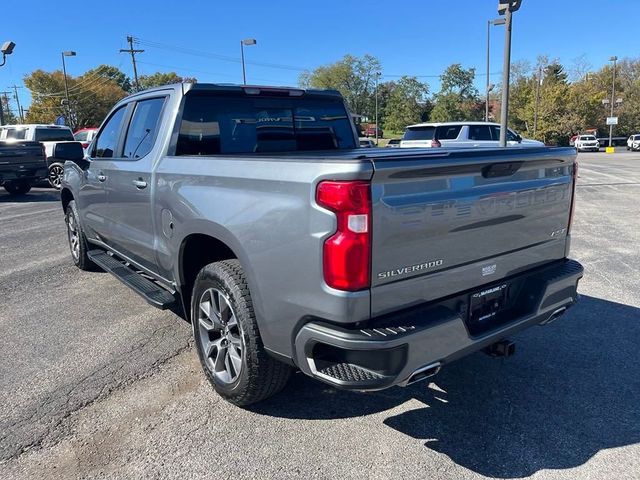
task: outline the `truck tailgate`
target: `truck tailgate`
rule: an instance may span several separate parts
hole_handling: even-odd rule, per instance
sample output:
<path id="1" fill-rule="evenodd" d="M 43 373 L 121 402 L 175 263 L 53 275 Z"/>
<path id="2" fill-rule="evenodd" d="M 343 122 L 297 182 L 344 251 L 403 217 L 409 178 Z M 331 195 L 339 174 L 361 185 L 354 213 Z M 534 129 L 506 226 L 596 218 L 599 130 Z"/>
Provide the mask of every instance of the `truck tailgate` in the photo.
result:
<path id="1" fill-rule="evenodd" d="M 416 152 L 411 156 L 372 158 L 375 170 L 372 182 L 373 217 L 372 222 L 372 315 L 376 316 L 393 310 L 444 297 L 496 281 L 532 267 L 565 257 L 568 241 L 568 227 L 573 186 L 575 150 L 571 148 L 514 148 L 506 150 L 445 150 Z"/>
<path id="2" fill-rule="evenodd" d="M 46 165 L 41 144 L 37 142 L 25 141 L 2 141 L 0 144 L 0 166 L 13 168 L 23 166 L 39 166 Z"/>

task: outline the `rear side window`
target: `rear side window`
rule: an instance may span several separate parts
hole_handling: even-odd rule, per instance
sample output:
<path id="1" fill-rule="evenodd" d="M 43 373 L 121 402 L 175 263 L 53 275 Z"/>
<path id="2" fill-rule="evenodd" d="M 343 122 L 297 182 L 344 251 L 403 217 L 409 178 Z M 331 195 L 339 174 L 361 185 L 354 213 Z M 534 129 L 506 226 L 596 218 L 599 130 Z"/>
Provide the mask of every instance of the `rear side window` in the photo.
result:
<path id="1" fill-rule="evenodd" d="M 491 133 L 490 127 L 487 125 L 469 125 L 469 139 L 477 141 L 488 141 L 493 140 Z"/>
<path id="2" fill-rule="evenodd" d="M 34 140 L 39 142 L 52 141 L 75 141 L 72 133 L 69 129 L 59 128 L 35 128 L 35 136 Z"/>
<path id="3" fill-rule="evenodd" d="M 410 127 L 406 129 L 403 136 L 403 140 L 433 140 L 435 131 L 436 130 L 434 126 L 422 126 L 420 127 Z"/>
<path id="4" fill-rule="evenodd" d="M 6 139 L 9 139 L 24 140 L 26 137 L 27 130 L 23 128 L 24 129 L 7 129 L 6 132 Z"/>
<path id="5" fill-rule="evenodd" d="M 165 97 L 139 101 L 136 105 L 127 133 L 125 143 L 123 157 L 126 158 L 134 159 L 143 157 L 150 152 L 153 146 L 159 124 L 160 115 L 165 101 Z"/>
<path id="6" fill-rule="evenodd" d="M 437 139 L 448 140 L 452 140 L 457 139 L 459 134 L 462 127 L 461 124 L 457 126 L 442 126 L 438 127 L 437 132 Z"/>
<path id="7" fill-rule="evenodd" d="M 126 105 L 117 109 L 109 119 L 100 133 L 95 143 L 95 147 L 93 156 L 99 158 L 112 158 L 114 155 L 126 109 Z"/>
<path id="8" fill-rule="evenodd" d="M 212 94 L 193 94 L 186 97 L 175 155 L 206 155 L 344 149 L 357 148 L 349 117 L 341 100 L 329 98 L 270 98 L 241 96 L 231 96 L 227 93 L 223 96 Z"/>

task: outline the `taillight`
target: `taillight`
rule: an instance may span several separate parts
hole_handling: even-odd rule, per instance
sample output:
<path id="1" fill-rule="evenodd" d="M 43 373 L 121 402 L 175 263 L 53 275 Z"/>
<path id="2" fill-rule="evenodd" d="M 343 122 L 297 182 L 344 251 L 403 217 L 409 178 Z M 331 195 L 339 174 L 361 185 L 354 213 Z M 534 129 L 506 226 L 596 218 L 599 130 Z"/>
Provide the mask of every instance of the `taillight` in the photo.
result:
<path id="1" fill-rule="evenodd" d="M 330 287 L 341 290 L 354 291 L 365 289 L 370 287 L 371 221 L 371 204 L 370 183 L 362 181 L 323 181 L 317 186 L 316 199 L 318 204 L 336 213 L 337 223 L 336 232 L 325 241 L 323 249 L 323 268 L 325 281 Z"/>
<path id="2" fill-rule="evenodd" d="M 437 147 L 441 147 L 442 146 L 440 141 L 436 139 L 432 139 L 431 142 L 431 147 L 433 148 Z"/>
<path id="3" fill-rule="evenodd" d="M 42 156 L 46 164 L 47 160 L 46 150 L 44 146 L 44 145 L 41 144 L 41 150 Z"/>
<path id="4" fill-rule="evenodd" d="M 569 221 L 568 226 L 567 233 L 570 233 L 572 225 L 574 215 L 575 203 L 575 196 L 576 186 L 578 175 L 578 163 L 576 160 L 573 166 L 572 181 L 572 193 L 570 209 Z"/>

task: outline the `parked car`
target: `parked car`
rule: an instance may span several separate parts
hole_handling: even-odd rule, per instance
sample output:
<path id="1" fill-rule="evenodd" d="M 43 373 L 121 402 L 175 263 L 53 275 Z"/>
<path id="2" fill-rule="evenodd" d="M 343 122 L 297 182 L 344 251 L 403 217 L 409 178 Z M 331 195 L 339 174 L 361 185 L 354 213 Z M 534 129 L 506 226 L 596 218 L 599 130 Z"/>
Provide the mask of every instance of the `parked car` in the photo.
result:
<path id="1" fill-rule="evenodd" d="M 424 123 L 408 126 L 405 131 L 399 147 L 408 148 L 418 147 L 422 148 L 445 147 L 499 147 L 500 125 L 496 123 L 484 122 L 446 122 L 444 123 Z M 507 129 L 507 146 L 523 146 L 534 147 L 545 146 L 542 142 L 534 140 L 524 139 L 514 131 Z"/>
<path id="2" fill-rule="evenodd" d="M 400 147 L 401 139 L 390 139 L 386 145 L 386 148 L 398 148 Z"/>
<path id="3" fill-rule="evenodd" d="M 595 136 L 591 135 L 579 135 L 575 141 L 574 145 L 578 152 L 583 151 L 599 151 L 600 145 L 598 141 Z"/>
<path id="4" fill-rule="evenodd" d="M 376 126 L 370 126 L 365 129 L 364 133 L 366 137 L 376 137 L 376 131 L 377 129 L 377 138 L 381 138 L 383 137 L 383 133 L 382 129 L 378 128 L 376 129 Z"/>
<path id="5" fill-rule="evenodd" d="M 335 91 L 184 83 L 140 92 L 121 100 L 107 117 L 85 158 L 66 163 L 61 194 L 72 258 L 78 269 L 106 269 L 156 307 L 177 311 L 192 322 L 196 349 L 206 376 L 220 396 L 239 406 L 261 401 L 283 388 L 293 368 L 329 385 L 353 390 L 377 390 L 427 379 L 453 360 L 482 349 L 496 356 L 510 356 L 514 345 L 506 338 L 526 328 L 554 321 L 578 300 L 577 284 L 583 273 L 580 263 L 568 259 L 576 174 L 575 148 L 452 150 L 446 155 L 426 150 L 390 152 L 385 149 L 358 149 L 356 131 L 342 97 Z"/>
<path id="6" fill-rule="evenodd" d="M 375 141 L 371 139 L 367 138 L 359 138 L 359 146 L 362 148 L 371 148 L 376 147 Z"/>
<path id="7" fill-rule="evenodd" d="M 20 140 L 10 141 L 0 141 L 0 184 L 9 193 L 13 195 L 18 195 L 28 193 L 32 186 L 32 184 L 47 178 L 47 166 L 44 146 L 37 142 Z"/>
<path id="8" fill-rule="evenodd" d="M 56 146 L 61 143 L 68 142 L 75 142 L 73 134 L 70 128 L 66 126 L 41 124 L 22 124 L 18 125 L 8 125 L 0 127 L 0 140 L 15 141 L 35 141 L 44 144 L 47 159 L 48 173 L 48 180 L 51 186 L 57 189 L 60 189 L 60 180 L 63 173 L 63 164 L 65 159 L 55 157 Z"/>
<path id="9" fill-rule="evenodd" d="M 640 150 L 640 134 L 635 134 L 630 136 L 627 140 L 627 150 Z"/>
<path id="10" fill-rule="evenodd" d="M 77 131 L 73 134 L 75 140 L 81 142 L 83 149 L 87 149 L 89 145 L 97 133 L 98 128 L 84 128 Z"/>

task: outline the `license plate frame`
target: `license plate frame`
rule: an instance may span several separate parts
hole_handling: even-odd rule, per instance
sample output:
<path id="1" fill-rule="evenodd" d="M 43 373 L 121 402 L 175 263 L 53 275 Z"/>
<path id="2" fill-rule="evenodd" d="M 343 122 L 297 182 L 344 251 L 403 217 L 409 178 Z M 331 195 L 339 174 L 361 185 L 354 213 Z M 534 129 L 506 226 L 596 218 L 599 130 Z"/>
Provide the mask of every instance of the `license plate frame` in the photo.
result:
<path id="1" fill-rule="evenodd" d="M 471 325 L 480 325 L 490 323 L 498 319 L 501 313 L 509 308 L 508 303 L 509 282 L 504 282 L 497 285 L 490 286 L 469 294 L 468 323 Z"/>

